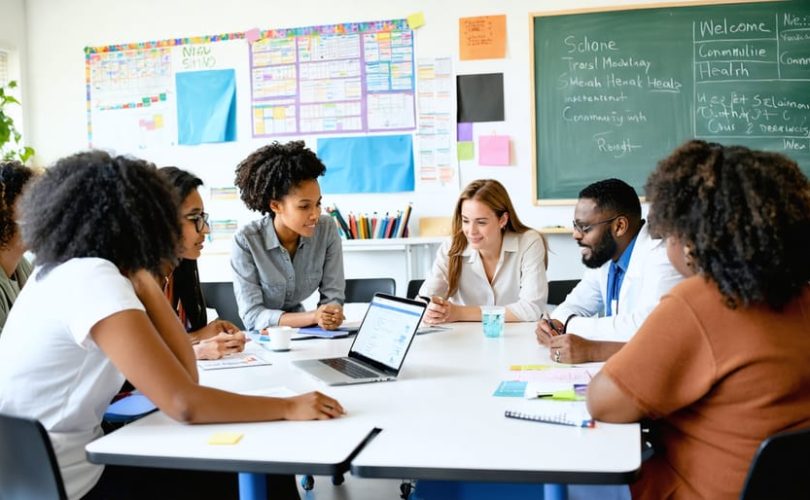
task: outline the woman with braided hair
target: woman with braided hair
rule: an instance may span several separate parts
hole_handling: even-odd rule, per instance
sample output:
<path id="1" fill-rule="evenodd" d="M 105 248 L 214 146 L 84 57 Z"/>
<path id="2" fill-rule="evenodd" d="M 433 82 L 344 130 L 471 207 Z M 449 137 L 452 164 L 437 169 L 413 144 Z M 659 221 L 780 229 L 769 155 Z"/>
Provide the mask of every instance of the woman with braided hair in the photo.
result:
<path id="1" fill-rule="evenodd" d="M 235 235 L 231 256 L 235 293 L 240 315 L 247 329 L 281 325 L 299 327 L 317 324 L 325 329 L 337 329 L 344 319 L 342 308 L 345 286 L 341 242 L 334 223 L 329 216 L 321 214 L 321 192 L 317 178 L 325 173 L 326 168 L 313 152 L 305 147 L 303 141 L 292 141 L 286 144 L 273 143 L 256 150 L 237 166 L 235 182 L 247 207 L 265 216 L 240 229 Z M 320 294 L 317 310 L 305 311 L 301 302 L 317 290 Z"/>
<path id="2" fill-rule="evenodd" d="M 774 433 L 810 427 L 810 258 L 810 183 L 797 164 L 783 155 L 691 140 L 660 163 L 647 181 L 651 229 L 666 238 L 669 260 L 687 279 L 670 290 L 628 344 L 612 357 L 589 385 L 588 406 L 593 417 L 607 422 L 630 422 L 649 417 L 657 421 L 663 448 L 643 464 L 640 480 L 630 486 L 635 498 L 739 498 L 746 472 L 759 444 Z"/>

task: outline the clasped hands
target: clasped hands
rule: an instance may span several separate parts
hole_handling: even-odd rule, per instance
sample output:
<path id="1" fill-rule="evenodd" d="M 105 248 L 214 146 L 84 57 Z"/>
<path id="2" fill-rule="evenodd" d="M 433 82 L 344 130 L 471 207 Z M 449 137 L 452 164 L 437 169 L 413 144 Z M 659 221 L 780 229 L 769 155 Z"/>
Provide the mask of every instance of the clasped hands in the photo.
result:
<path id="1" fill-rule="evenodd" d="M 342 306 L 338 304 L 331 303 L 319 306 L 315 312 L 315 321 L 323 330 L 334 330 L 340 327 L 345 319 Z"/>

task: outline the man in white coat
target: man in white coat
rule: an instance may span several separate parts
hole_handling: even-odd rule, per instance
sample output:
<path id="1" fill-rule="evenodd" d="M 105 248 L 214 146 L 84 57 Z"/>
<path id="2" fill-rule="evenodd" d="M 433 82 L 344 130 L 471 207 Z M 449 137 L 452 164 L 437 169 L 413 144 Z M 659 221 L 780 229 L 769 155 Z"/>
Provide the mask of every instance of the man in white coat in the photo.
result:
<path id="1" fill-rule="evenodd" d="M 537 323 L 536 334 L 538 342 L 549 347 L 552 359 L 557 362 L 574 363 L 606 360 L 623 346 L 633 335 L 659 301 L 683 277 L 670 265 L 663 240 L 652 239 L 642 217 L 638 195 L 632 187 L 619 179 L 608 179 L 591 184 L 580 192 L 575 212 L 573 237 L 581 248 L 582 262 L 588 267 L 581 281 L 554 311 L 550 321 L 542 320 Z"/>

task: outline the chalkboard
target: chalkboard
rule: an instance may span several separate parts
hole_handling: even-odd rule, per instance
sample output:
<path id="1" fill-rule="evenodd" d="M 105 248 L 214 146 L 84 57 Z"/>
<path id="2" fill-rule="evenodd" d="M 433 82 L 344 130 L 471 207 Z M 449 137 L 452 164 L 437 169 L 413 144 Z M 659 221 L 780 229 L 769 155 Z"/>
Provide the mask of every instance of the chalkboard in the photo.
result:
<path id="1" fill-rule="evenodd" d="M 617 176 L 634 186 L 641 196 L 645 180 L 658 161 L 687 139 L 697 138 L 724 144 L 742 144 L 752 148 L 783 152 L 798 162 L 806 174 L 810 174 L 810 2 L 721 4 L 647 9 L 533 15 L 534 161 L 534 195 L 539 204 L 565 202 L 575 198 L 582 187 L 596 180 Z"/>

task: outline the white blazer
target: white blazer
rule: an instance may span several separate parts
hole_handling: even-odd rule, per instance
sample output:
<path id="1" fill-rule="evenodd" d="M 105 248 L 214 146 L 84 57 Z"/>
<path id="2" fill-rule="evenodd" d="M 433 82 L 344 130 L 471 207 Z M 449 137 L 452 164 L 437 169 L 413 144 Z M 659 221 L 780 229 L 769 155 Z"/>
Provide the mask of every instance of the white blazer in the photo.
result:
<path id="1" fill-rule="evenodd" d="M 519 234 L 509 231 L 504 234 L 499 260 L 491 284 L 487 278 L 480 255 L 477 250 L 467 246 L 463 252 L 458 291 L 450 298 L 455 304 L 466 305 L 504 305 L 521 321 L 537 321 L 545 309 L 548 291 L 544 261 L 546 250 L 542 236 L 536 230 L 529 230 Z M 420 296 L 445 296 L 448 290 L 448 271 L 449 263 L 448 252 L 452 241 L 448 240 L 439 247 L 433 267 L 432 275 L 426 279 L 419 291 Z"/>
<path id="2" fill-rule="evenodd" d="M 551 316 L 564 323 L 570 315 L 577 315 L 568 322 L 567 332 L 594 340 L 627 342 L 635 333 L 657 304 L 662 296 L 683 279 L 670 263 L 667 256 L 664 241 L 651 239 L 646 223 L 639 232 L 619 294 L 618 311 L 613 316 L 603 317 L 607 292 L 607 284 L 610 265 L 609 261 L 597 269 L 587 269 L 581 281 L 554 311 Z"/>

